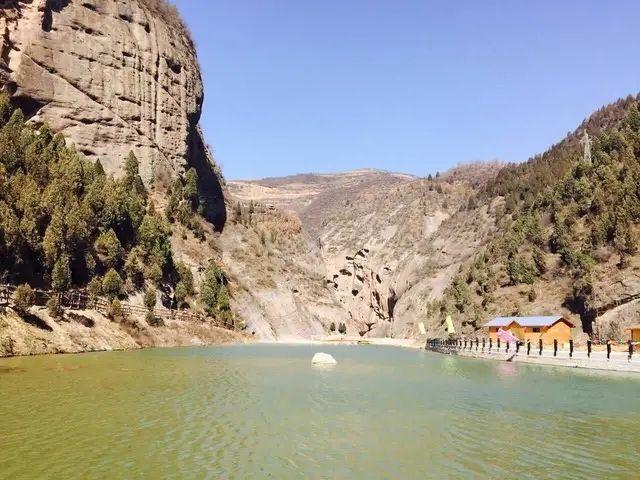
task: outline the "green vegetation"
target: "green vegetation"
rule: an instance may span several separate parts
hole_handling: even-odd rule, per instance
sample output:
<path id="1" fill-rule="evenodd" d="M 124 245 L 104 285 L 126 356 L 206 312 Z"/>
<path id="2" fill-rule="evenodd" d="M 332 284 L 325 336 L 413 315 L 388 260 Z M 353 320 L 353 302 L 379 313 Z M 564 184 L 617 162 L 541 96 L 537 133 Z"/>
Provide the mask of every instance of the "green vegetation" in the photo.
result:
<path id="1" fill-rule="evenodd" d="M 155 288 L 151 287 L 145 291 L 144 300 L 145 307 L 147 308 L 146 321 L 149 325 L 156 326 L 162 325 L 164 323 L 161 319 L 156 317 L 154 313 L 157 301 L 157 294 Z"/>
<path id="2" fill-rule="evenodd" d="M 122 290 L 122 280 L 118 272 L 114 269 L 110 269 L 104 277 L 102 281 L 102 293 L 112 300 L 121 294 Z"/>
<path id="3" fill-rule="evenodd" d="M 176 179 L 171 186 L 170 192 L 169 201 L 165 210 L 165 216 L 170 223 L 178 222 L 191 230 L 196 238 L 202 241 L 205 240 L 204 230 L 198 215 L 202 213 L 202 208 L 198 192 L 198 178 L 195 169 L 191 168 L 185 175 Z"/>
<path id="4" fill-rule="evenodd" d="M 200 286 L 200 301 L 204 309 L 209 315 L 218 317 L 226 322 L 231 320 L 232 316 L 230 305 L 229 293 L 226 284 L 226 278 L 221 270 L 214 262 L 210 262 L 204 273 L 204 277 Z"/>
<path id="5" fill-rule="evenodd" d="M 33 283 L 44 278 L 44 285 L 60 291 L 73 286 L 85 286 L 96 276 L 112 270 L 125 277 L 132 271 L 123 268 L 133 250 L 147 268 L 141 269 L 143 275 L 163 278 L 170 266 L 169 230 L 162 219 L 147 209 L 146 193 L 138 172 L 138 161 L 132 153 L 125 161 L 125 176 L 120 180 L 106 175 L 100 163 L 92 163 L 66 143 L 61 135 L 53 135 L 47 125 L 39 128 L 25 124 L 21 110 L 10 111 L 6 95 L 0 99 L 0 260 L 0 273 L 14 283 L 25 282 Z"/>
<path id="6" fill-rule="evenodd" d="M 544 154 L 520 165 L 512 165 L 503 169 L 478 197 L 479 201 L 489 201 L 494 195 L 503 196 L 505 204 L 504 215 L 497 220 L 500 229 L 483 252 L 475 257 L 471 264 L 461 267 L 441 301 L 429 306 L 427 315 L 457 311 L 463 322 L 473 323 L 478 308 L 486 312 L 494 301 L 496 281 L 504 286 L 530 286 L 521 293 L 532 303 L 538 296 L 534 286 L 540 279 L 566 277 L 572 286 L 568 302 L 579 314 L 586 314 L 593 291 L 594 271 L 603 263 L 617 260 L 616 268 L 626 268 L 638 249 L 637 236 L 640 219 L 640 112 L 637 98 L 629 97 L 597 112 L 582 125 L 580 129 Z M 591 133 L 591 161 L 585 160 L 580 140 L 584 128 Z"/>
<path id="7" fill-rule="evenodd" d="M 124 178 L 106 176 L 100 162 L 92 163 L 72 147 L 67 146 L 62 135 L 54 135 L 46 125 L 40 128 L 25 124 L 20 109 L 12 112 L 4 94 L 0 99 L 0 273 L 13 282 L 38 282 L 57 291 L 63 291 L 71 287 L 89 286 L 93 297 L 103 293 L 111 297 L 119 295 L 126 284 L 140 289 L 146 280 L 156 283 L 170 280 L 173 269 L 170 240 L 171 231 L 166 221 L 154 212 L 139 174 L 138 160 L 131 152 L 124 162 Z M 195 172 L 189 171 L 183 189 L 190 208 L 198 208 Z M 98 289 L 96 278 L 103 276 L 102 289 Z"/>
<path id="8" fill-rule="evenodd" d="M 22 284 L 16 288 L 13 294 L 13 304 L 14 308 L 18 313 L 23 314 L 33 305 L 34 301 L 34 292 L 32 288 L 27 284 Z"/>
<path id="9" fill-rule="evenodd" d="M 124 314 L 122 309 L 122 305 L 119 299 L 115 298 L 111 301 L 110 309 L 110 318 L 115 321 L 122 321 L 124 318 Z"/>
<path id="10" fill-rule="evenodd" d="M 12 110 L 8 97 L 0 93 L 0 275 L 12 284 L 25 283 L 60 292 L 73 288 L 85 288 L 93 305 L 102 294 L 111 301 L 111 317 L 122 318 L 121 307 L 118 298 L 150 285 L 174 289 L 179 307 L 188 306 L 188 299 L 196 294 L 193 275 L 187 266 L 180 262 L 174 264 L 171 247 L 171 226 L 167 220 L 187 225 L 199 239 L 206 238 L 199 215 L 202 210 L 198 190 L 198 178 L 194 169 L 189 170 L 171 186 L 166 216 L 156 213 L 139 173 L 139 162 L 132 152 L 124 161 L 124 174 L 121 179 L 106 175 L 100 162 L 91 162 L 72 146 L 67 146 L 63 136 L 52 132 L 46 125 L 39 127 L 26 123 L 20 110 Z M 229 296 L 223 274 L 209 271 L 204 283 L 203 304 L 208 313 L 230 318 Z M 26 286 L 19 288 L 19 305 L 25 306 L 29 297 Z M 57 312 L 61 306 L 52 302 L 50 310 Z M 155 291 L 155 287 L 148 287 L 147 292 Z"/>
<path id="11" fill-rule="evenodd" d="M 53 295 L 47 302 L 46 306 L 49 313 L 53 318 L 61 318 L 63 315 L 63 310 L 61 305 L 59 299 L 58 295 Z"/>
<path id="12" fill-rule="evenodd" d="M 148 312 L 153 312 L 155 308 L 157 301 L 156 290 L 152 287 L 148 289 L 147 289 L 145 293 L 144 300 L 145 307 L 150 311 Z"/>
<path id="13" fill-rule="evenodd" d="M 481 198 L 488 199 L 498 196 L 506 197 L 508 203 L 512 201 L 514 207 L 523 203 L 531 205 L 543 194 L 547 193 L 554 188 L 556 184 L 570 172 L 581 153 L 580 137 L 585 129 L 591 135 L 613 128 L 617 128 L 636 104 L 638 97 L 629 96 L 610 105 L 601 108 L 582 123 L 574 133 L 570 134 L 561 142 L 555 145 L 543 154 L 533 157 L 526 162 L 517 164 L 511 164 L 501 170 L 493 181 L 488 183 L 481 194 Z"/>
<path id="14" fill-rule="evenodd" d="M 187 299 L 195 294 L 194 281 L 193 275 L 190 269 L 182 262 L 178 262 L 176 265 L 176 271 L 178 279 L 178 282 L 175 289 L 175 297 L 177 305 L 177 308 L 181 308 L 186 305 L 188 306 Z"/>

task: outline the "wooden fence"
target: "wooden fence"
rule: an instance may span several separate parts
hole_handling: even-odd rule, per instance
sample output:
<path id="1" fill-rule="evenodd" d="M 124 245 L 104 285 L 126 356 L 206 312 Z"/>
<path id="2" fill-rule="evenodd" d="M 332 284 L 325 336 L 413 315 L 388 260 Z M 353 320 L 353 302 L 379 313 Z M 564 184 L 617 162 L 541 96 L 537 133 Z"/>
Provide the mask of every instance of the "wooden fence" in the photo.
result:
<path id="1" fill-rule="evenodd" d="M 62 292 L 34 289 L 34 295 L 33 304 L 39 306 L 45 306 L 52 296 L 57 296 L 61 306 L 75 310 L 94 309 L 107 317 L 110 313 L 111 304 L 107 298 L 98 297 L 94 302 L 87 293 L 81 290 L 71 290 Z M 153 310 L 154 318 L 165 320 L 173 320 L 189 322 L 209 322 L 218 327 L 231 330 L 235 329 L 235 319 L 225 322 L 219 319 L 196 313 L 189 310 L 178 310 L 158 307 Z M 0 285 L 0 307 L 13 307 L 13 295 L 17 287 L 13 285 Z M 122 313 L 126 316 L 146 316 L 149 311 L 145 307 L 125 302 L 121 302 Z"/>
<path id="2" fill-rule="evenodd" d="M 521 341 L 515 343 L 503 342 L 498 338 L 495 344 L 492 339 L 481 338 L 474 339 L 427 339 L 425 349 L 441 353 L 449 354 L 470 353 L 472 352 L 484 354 L 507 354 L 516 355 L 521 353 L 527 356 L 535 355 L 542 357 L 544 352 L 552 352 L 554 358 L 559 356 L 559 342 L 555 338 L 552 345 L 545 345 L 541 339 L 537 343 L 528 341 L 526 343 Z M 630 340 L 627 344 L 627 357 L 629 362 L 633 359 L 635 350 L 635 343 Z M 587 359 L 591 359 L 593 343 L 590 338 L 586 343 L 586 355 Z M 568 343 L 568 357 L 571 359 L 574 355 L 574 341 L 570 339 Z M 606 357 L 608 361 L 611 357 L 612 351 L 612 346 L 611 342 L 606 342 Z"/>

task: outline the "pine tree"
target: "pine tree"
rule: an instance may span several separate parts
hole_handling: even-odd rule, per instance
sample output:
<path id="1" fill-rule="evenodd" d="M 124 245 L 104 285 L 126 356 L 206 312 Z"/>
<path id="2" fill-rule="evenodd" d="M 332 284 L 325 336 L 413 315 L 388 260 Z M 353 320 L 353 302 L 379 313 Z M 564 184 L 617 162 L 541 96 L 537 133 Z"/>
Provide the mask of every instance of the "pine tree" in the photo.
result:
<path id="1" fill-rule="evenodd" d="M 112 268 L 105 275 L 102 282 L 102 292 L 110 298 L 111 300 L 121 294 L 122 286 L 123 284 L 122 279 L 116 270 Z"/>
<path id="2" fill-rule="evenodd" d="M 69 263 L 69 257 L 66 255 L 62 255 L 55 263 L 52 270 L 51 278 L 52 288 L 56 291 L 63 291 L 70 287 L 71 281 L 71 273 Z"/>

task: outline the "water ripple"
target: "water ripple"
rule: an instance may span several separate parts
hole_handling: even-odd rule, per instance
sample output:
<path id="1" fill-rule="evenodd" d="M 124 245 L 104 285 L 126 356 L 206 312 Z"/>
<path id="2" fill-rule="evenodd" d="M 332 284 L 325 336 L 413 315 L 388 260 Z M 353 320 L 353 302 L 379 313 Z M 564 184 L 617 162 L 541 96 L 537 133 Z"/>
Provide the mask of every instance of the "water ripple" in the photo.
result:
<path id="1" fill-rule="evenodd" d="M 390 348 L 364 347 L 332 347 L 328 350 L 340 363 L 331 371 L 311 369 L 312 347 L 249 346 L 158 350 L 8 360 L 0 362 L 0 391 L 3 407 L 0 411 L 0 479 L 57 478 L 373 478 L 636 478 L 640 414 L 637 409 L 640 383 L 636 378 L 618 379 L 529 366 L 476 361 Z"/>

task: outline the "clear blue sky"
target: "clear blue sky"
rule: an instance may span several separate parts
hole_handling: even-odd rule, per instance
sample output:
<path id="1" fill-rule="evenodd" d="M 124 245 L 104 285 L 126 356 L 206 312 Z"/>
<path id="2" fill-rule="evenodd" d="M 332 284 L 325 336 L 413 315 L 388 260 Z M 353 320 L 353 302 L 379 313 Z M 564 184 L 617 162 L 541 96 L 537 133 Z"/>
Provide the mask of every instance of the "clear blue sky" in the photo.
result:
<path id="1" fill-rule="evenodd" d="M 205 104 L 201 122 L 207 139 L 228 178 L 256 178 L 304 172 L 327 172 L 369 167 L 426 175 L 464 162 L 495 159 L 520 162 L 558 141 L 592 111 L 617 98 L 640 90 L 639 30 L 640 4 L 637 0 L 600 1 L 581 0 L 444 0 L 440 1 L 362 0 L 175 0 L 196 40 L 205 83 Z"/>

